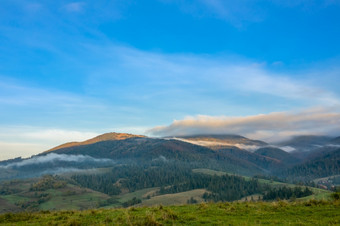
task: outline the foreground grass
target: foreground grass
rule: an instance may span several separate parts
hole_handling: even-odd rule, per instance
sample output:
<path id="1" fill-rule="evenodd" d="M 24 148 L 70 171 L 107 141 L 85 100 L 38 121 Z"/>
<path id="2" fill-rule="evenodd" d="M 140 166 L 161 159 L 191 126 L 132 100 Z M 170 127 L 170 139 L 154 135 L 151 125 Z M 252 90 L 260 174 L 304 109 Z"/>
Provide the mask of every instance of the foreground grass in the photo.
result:
<path id="1" fill-rule="evenodd" d="M 275 224 L 310 225 L 335 225 L 340 224 L 340 202 L 321 201 L 309 200 L 311 201 L 290 203 L 281 201 L 269 203 L 260 202 L 252 203 L 211 203 L 207 204 L 203 203 L 195 205 L 145 207 L 122 209 L 106 209 L 79 211 L 69 211 L 49 212 L 29 213 L 7 214 L 0 215 L 0 224 L 9 225 L 77 225 L 95 225 L 99 224 L 104 225 L 112 224 L 119 225 L 198 225 L 206 224 L 213 225 L 224 225 L 228 224 L 243 225 Z"/>

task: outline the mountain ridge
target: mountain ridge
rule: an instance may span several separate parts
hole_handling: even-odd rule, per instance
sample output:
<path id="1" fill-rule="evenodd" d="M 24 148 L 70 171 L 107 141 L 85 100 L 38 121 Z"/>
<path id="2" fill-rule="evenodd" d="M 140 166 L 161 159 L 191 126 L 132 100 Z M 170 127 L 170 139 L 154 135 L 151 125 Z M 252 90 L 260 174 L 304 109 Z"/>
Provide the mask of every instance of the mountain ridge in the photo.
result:
<path id="1" fill-rule="evenodd" d="M 44 152 L 49 152 L 64 148 L 72 147 L 76 146 L 85 145 L 91 144 L 103 141 L 114 140 L 122 140 L 130 138 L 139 137 L 141 138 L 146 136 L 126 133 L 122 133 L 110 132 L 111 133 L 106 133 L 102 134 L 90 139 L 80 142 L 70 142 L 59 145 Z"/>

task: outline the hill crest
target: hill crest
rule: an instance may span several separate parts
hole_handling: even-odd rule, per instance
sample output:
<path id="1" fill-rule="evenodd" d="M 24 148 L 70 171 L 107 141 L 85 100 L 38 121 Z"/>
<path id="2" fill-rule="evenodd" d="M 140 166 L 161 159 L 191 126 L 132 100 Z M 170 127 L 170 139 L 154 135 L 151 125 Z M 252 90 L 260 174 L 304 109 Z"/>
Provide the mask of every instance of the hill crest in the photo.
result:
<path id="1" fill-rule="evenodd" d="M 63 144 L 60 145 L 46 151 L 45 153 L 47 152 L 51 152 L 60 149 L 65 148 L 78 146 L 92 144 L 103 141 L 116 140 L 123 140 L 131 138 L 142 138 L 146 136 L 141 135 L 137 135 L 126 133 L 121 133 L 109 132 L 111 133 L 106 133 L 95 137 L 85 141 L 79 142 L 70 142 Z"/>

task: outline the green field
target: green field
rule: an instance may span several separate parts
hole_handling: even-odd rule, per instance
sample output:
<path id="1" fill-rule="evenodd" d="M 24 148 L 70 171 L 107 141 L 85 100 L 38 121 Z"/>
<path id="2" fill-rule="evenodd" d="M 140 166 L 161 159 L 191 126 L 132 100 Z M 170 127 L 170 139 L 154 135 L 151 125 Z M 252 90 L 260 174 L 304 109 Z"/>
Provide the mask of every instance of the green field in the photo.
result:
<path id="1" fill-rule="evenodd" d="M 141 206 L 146 206 L 165 205 L 175 205 L 186 204 L 188 200 L 192 197 L 193 198 L 199 203 L 203 202 L 204 201 L 202 197 L 202 195 L 208 190 L 202 189 L 197 189 L 189 191 L 172 194 L 168 194 L 156 196 L 146 200 L 143 200 L 141 204 L 138 205 Z"/>
<path id="2" fill-rule="evenodd" d="M 139 199 L 146 199 L 146 197 L 149 193 L 150 196 L 154 196 L 152 195 L 160 189 L 158 188 L 148 188 L 144 189 L 138 190 L 134 192 L 128 193 L 121 195 L 117 196 L 120 197 L 117 199 L 121 202 L 125 202 L 129 200 L 130 200 L 135 197 Z"/>
<path id="3" fill-rule="evenodd" d="M 126 209 L 106 209 L 79 211 L 70 211 L 29 213 L 7 214 L 0 215 L 0 224 L 5 225 L 87 225 L 107 225 L 111 224 L 118 225 L 261 225 L 265 224 L 270 225 L 336 225 L 340 224 L 340 201 L 319 201 L 311 200 L 304 202 L 295 202 L 289 203 L 284 201 L 268 203 L 263 202 L 223 203 L 204 203 L 193 205 L 146 207 L 133 207 Z"/>
<path id="4" fill-rule="evenodd" d="M 173 205 L 181 205 L 189 203 L 203 203 L 202 195 L 208 190 L 202 189 L 198 189 L 172 194 L 167 194 L 159 195 L 158 192 L 160 188 L 158 187 L 142 189 L 131 192 L 126 191 L 119 195 L 111 196 L 89 189 L 80 187 L 76 185 L 54 177 L 48 176 L 46 177 L 23 180 L 17 180 L 1 183 L 3 193 L 0 196 L 0 213 L 28 211 L 80 210 L 93 209 L 101 207 L 108 209 L 131 205 L 140 206 L 149 206 L 162 205 L 166 206 Z M 320 200 L 329 200 L 331 192 L 326 190 L 315 188 L 309 188 L 313 191 L 313 195 L 296 199 L 306 201 L 311 199 Z M 284 183 L 262 179 L 257 179 L 260 183 L 269 185 L 272 187 L 279 187 L 281 186 L 294 187 L 298 185 Z M 216 171 L 208 169 L 194 169 L 194 173 L 200 173 L 212 175 L 223 175 L 227 172 Z M 240 199 L 241 202 L 248 201 L 257 201 L 263 195 L 259 194 L 255 194 Z M 126 204 L 136 198 L 138 202 Z M 33 190 L 34 186 L 38 186 L 39 190 Z M 43 186 L 48 185 L 49 181 L 51 188 Z M 252 178 L 244 177 L 247 181 Z M 58 187 L 61 183 L 64 186 Z M 104 173 L 106 169 L 102 169 Z"/>
<path id="5" fill-rule="evenodd" d="M 0 195 L 0 213 L 5 212 L 16 212 L 26 210 L 30 211 L 53 210 L 80 210 L 84 209 L 97 208 L 99 203 L 110 198 L 110 196 L 89 189 L 83 188 L 70 184 L 66 184 L 64 187 L 56 189 L 49 189 L 41 191 L 30 191 L 30 185 L 40 180 L 34 179 L 29 180 L 21 180 L 10 182 L 8 182 L 12 191 L 12 194 L 4 195 Z"/>

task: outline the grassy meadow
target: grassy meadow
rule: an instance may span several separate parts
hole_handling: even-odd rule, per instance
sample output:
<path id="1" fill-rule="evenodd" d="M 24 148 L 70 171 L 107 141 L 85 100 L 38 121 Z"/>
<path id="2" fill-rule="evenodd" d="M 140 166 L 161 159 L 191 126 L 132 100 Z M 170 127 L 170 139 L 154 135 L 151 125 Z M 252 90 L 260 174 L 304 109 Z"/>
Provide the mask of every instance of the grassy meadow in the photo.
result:
<path id="1" fill-rule="evenodd" d="M 283 201 L 273 202 L 245 202 L 205 203 L 190 205 L 167 206 L 143 207 L 135 207 L 115 209 L 104 209 L 77 211 L 64 211 L 54 212 L 47 211 L 32 213 L 28 213 L 6 214 L 0 215 L 0 224 L 3 225 L 99 225 L 200 225 L 204 224 L 209 225 L 260 225 L 264 224 L 273 225 L 336 225 L 340 224 L 340 201 L 326 201 L 308 200 L 310 201 L 290 202 Z"/>

